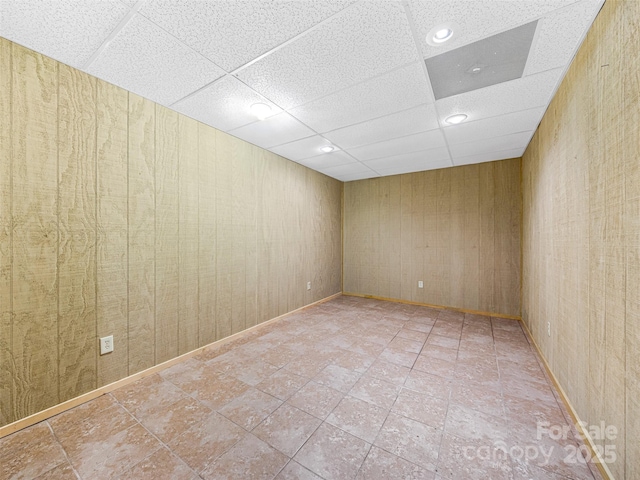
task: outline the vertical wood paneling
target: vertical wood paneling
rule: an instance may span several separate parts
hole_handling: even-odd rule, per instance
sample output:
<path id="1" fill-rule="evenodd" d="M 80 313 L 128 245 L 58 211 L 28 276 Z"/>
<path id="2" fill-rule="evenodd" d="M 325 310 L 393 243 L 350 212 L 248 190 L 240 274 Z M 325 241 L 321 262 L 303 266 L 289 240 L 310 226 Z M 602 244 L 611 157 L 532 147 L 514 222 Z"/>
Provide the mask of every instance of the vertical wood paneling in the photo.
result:
<path id="1" fill-rule="evenodd" d="M 216 199 L 216 185 L 217 131 L 203 124 L 199 124 L 198 144 L 199 150 L 199 255 L 199 346 L 205 345 L 223 337 L 217 336 L 217 327 L 216 323 L 219 319 L 216 314 L 217 300 L 216 282 L 218 247 L 216 235 L 216 221 L 218 209 Z"/>
<path id="2" fill-rule="evenodd" d="M 199 259 L 198 255 L 199 247 L 199 196 L 198 189 L 193 187 L 199 183 L 198 150 L 199 127 L 198 122 L 180 114 L 178 119 L 179 141 L 179 195 L 178 199 L 179 209 L 179 316 L 179 327 L 178 331 L 179 355 L 188 352 L 198 347 L 199 327 Z"/>
<path id="3" fill-rule="evenodd" d="M 217 325 L 216 339 L 224 338 L 232 333 L 232 263 L 233 248 L 232 231 L 232 210 L 233 206 L 232 173 L 232 158 L 233 138 L 227 134 L 219 133 L 217 137 L 215 162 L 216 162 L 215 191 L 215 202 L 217 210 L 215 218 L 215 237 L 216 246 L 215 267 L 215 282 L 216 308 L 215 313 Z"/>
<path id="4" fill-rule="evenodd" d="M 626 308 L 626 335 L 625 339 L 626 365 L 626 391 L 625 472 L 628 478 L 640 478 L 640 393 L 640 316 L 640 241 L 640 163 L 637 158 L 640 145 L 640 74 L 636 53 L 633 61 L 628 63 L 622 71 L 622 81 L 624 96 L 624 109 L 628 116 L 623 123 L 623 148 L 622 159 L 624 163 L 625 192 L 624 233 L 626 252 L 626 290 L 625 294 Z M 623 34 L 623 52 L 640 52 L 640 2 L 628 1 L 622 4 Z"/>
<path id="5" fill-rule="evenodd" d="M 12 354 L 12 337 L 11 333 L 12 321 L 11 275 L 12 271 L 12 229 L 11 203 L 12 191 L 11 106 L 12 79 L 11 56 L 11 43 L 0 37 L 0 160 L 0 216 L 0 386 L 0 426 L 9 423 L 15 418 L 15 412 L 13 406 L 14 372 Z"/>
<path id="6" fill-rule="evenodd" d="M 98 80 L 97 85 L 97 311 L 97 334 L 99 338 L 110 335 L 114 335 L 114 353 L 97 357 L 97 386 L 106 385 L 126 376 L 128 372 L 128 201 L 128 93 L 124 90 L 102 81 Z"/>
<path id="7" fill-rule="evenodd" d="M 0 289 L 0 427 L 67 399 L 113 382 L 225 336 L 341 291 L 341 183 L 61 64 L 0 38 Z M 114 335 L 114 352 L 100 356 L 98 337 Z M 306 280 L 312 279 L 312 290 L 306 291 Z"/>
<path id="8" fill-rule="evenodd" d="M 128 314 L 129 318 L 128 338 L 129 346 L 129 375 L 154 365 L 155 361 L 155 267 L 155 236 L 156 226 L 155 203 L 155 104 L 130 92 L 129 97 L 129 125 L 128 210 L 129 256 L 128 270 L 129 290 Z"/>
<path id="9" fill-rule="evenodd" d="M 179 336 L 178 327 L 179 267 L 179 244 L 178 240 L 179 214 L 178 195 L 179 191 L 178 126 L 178 113 L 156 104 L 156 124 L 155 141 L 156 157 L 155 180 L 156 214 L 156 226 L 155 247 L 156 251 L 155 328 L 156 364 L 177 357 L 179 351 L 178 340 Z"/>
<path id="10" fill-rule="evenodd" d="M 520 315 L 520 240 L 521 214 L 520 159 L 502 161 L 351 182 L 344 184 L 345 291 L 512 315 Z M 420 280 L 424 281 L 424 289 L 417 288 Z"/>
<path id="11" fill-rule="evenodd" d="M 523 251 L 523 316 L 581 419 L 591 425 L 613 425 L 618 431 L 615 439 L 595 439 L 596 444 L 615 448 L 617 460 L 607 464 L 615 478 L 636 478 L 640 472 L 638 438 L 640 434 L 638 375 L 640 337 L 637 333 L 638 315 L 638 241 L 640 226 L 638 155 L 640 144 L 638 133 L 640 84 L 637 70 L 639 15 L 637 2 L 612 0 L 606 2 L 559 89 L 523 158 L 524 214 Z M 547 336 L 547 321 L 552 321 L 552 336 Z"/>
<path id="12" fill-rule="evenodd" d="M 481 281 L 480 274 L 480 250 L 479 246 L 480 236 L 480 196 L 479 191 L 480 177 L 479 175 L 480 165 L 470 165 L 463 170 L 464 182 L 464 239 L 465 245 L 463 257 L 464 267 L 464 280 L 462 283 L 464 303 L 471 309 L 480 310 L 479 291 Z M 519 255 L 519 244 L 516 247 Z"/>
<path id="13" fill-rule="evenodd" d="M 13 43 L 12 54 L 12 156 L 13 270 L 12 302 L 14 314 L 12 328 L 14 371 L 14 408 L 17 419 L 59 403 L 58 336 L 57 256 L 58 244 L 58 129 L 57 121 L 58 99 L 58 64 L 52 60 Z"/>
<path id="14" fill-rule="evenodd" d="M 58 208 L 59 217 L 58 272 L 58 296 L 59 352 L 63 352 L 59 361 L 60 376 L 59 385 L 61 401 L 73 398 L 96 387 L 96 162 L 96 79 L 65 65 L 59 64 L 59 100 L 58 123 L 59 127 Z"/>

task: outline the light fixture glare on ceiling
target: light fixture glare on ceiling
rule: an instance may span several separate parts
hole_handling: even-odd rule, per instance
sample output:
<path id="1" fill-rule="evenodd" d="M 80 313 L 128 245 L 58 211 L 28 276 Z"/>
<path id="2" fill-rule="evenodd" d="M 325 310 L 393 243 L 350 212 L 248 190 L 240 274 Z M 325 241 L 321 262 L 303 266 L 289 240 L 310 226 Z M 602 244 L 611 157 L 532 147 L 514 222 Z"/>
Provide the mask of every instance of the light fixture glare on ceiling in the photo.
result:
<path id="1" fill-rule="evenodd" d="M 446 123 L 454 125 L 458 124 L 466 120 L 467 116 L 468 115 L 462 114 L 456 114 L 448 117 L 445 120 Z"/>
<path id="2" fill-rule="evenodd" d="M 437 43 L 441 43 L 446 41 L 451 37 L 453 33 L 451 29 L 447 28 L 443 28 L 437 31 L 436 31 L 432 38 L 433 38 L 433 41 Z"/>
<path id="3" fill-rule="evenodd" d="M 334 151 L 334 147 L 330 145 L 322 146 L 320 150 L 325 153 L 329 153 L 333 151 Z"/>
<path id="4" fill-rule="evenodd" d="M 426 36 L 426 41 L 429 45 L 434 46 L 439 46 L 448 41 L 453 37 L 456 27 L 453 23 L 448 22 L 446 23 L 437 25 L 428 32 Z"/>
<path id="5" fill-rule="evenodd" d="M 250 109 L 252 114 L 256 116 L 259 120 L 263 120 L 269 116 L 272 112 L 272 108 L 268 105 L 264 103 L 256 103 L 252 105 Z"/>

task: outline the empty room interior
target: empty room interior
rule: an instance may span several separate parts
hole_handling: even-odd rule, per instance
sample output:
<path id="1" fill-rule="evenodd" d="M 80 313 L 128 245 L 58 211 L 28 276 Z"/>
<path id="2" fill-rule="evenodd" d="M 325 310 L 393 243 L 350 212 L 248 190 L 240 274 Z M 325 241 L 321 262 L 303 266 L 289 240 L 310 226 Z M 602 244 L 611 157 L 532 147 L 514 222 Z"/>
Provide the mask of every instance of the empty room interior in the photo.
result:
<path id="1" fill-rule="evenodd" d="M 36 479 L 567 480 L 640 480 L 640 0 L 0 0 L 0 479 Z"/>

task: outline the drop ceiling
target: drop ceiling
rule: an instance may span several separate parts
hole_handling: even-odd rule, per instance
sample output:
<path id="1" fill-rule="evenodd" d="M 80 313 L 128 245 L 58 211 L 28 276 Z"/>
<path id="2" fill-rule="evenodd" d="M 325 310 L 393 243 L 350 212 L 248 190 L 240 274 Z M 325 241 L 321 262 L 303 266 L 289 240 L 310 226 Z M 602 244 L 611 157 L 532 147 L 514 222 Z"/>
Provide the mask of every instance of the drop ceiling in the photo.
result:
<path id="1" fill-rule="evenodd" d="M 522 155 L 577 50 L 604 0 L 295 0 L 289 1 L 267 0 L 0 0 L 0 35 L 238 137 L 342 181 L 346 181 L 498 160 Z M 472 51 L 482 51 L 486 62 L 488 49 L 512 32 L 533 31 L 524 48 L 524 67 L 506 65 L 510 59 L 495 64 L 517 78 L 477 88 L 461 93 L 435 97 L 427 65 L 449 65 L 452 85 L 476 66 Z M 440 44 L 426 41 L 428 33 L 444 25 L 454 31 L 450 40 Z M 255 102 L 270 105 L 272 114 L 261 122 L 249 110 Z M 438 91 L 455 92 L 470 88 L 447 88 L 447 69 L 437 72 Z M 465 122 L 451 126 L 444 120 L 454 114 L 467 114 Z M 457 52 L 471 65 L 454 64 Z M 328 144 L 335 148 L 330 154 L 319 150 Z"/>

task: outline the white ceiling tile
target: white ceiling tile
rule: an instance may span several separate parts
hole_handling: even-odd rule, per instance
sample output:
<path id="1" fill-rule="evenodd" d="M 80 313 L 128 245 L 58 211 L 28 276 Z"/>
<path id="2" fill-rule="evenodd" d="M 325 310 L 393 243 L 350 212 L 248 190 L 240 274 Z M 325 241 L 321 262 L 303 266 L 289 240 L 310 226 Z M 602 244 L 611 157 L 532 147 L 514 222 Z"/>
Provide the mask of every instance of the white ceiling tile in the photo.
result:
<path id="1" fill-rule="evenodd" d="M 350 148 L 421 132 L 438 128 L 438 122 L 435 104 L 427 104 L 378 118 L 325 133 L 323 135 L 342 148 Z"/>
<path id="2" fill-rule="evenodd" d="M 540 17 L 549 12 L 575 2 L 576 0 L 479 0 L 475 1 L 463 0 L 437 1 L 429 0 L 409 0 L 410 11 L 417 27 L 418 35 L 421 42 L 422 52 L 425 58 L 440 54 L 483 38 L 509 29 Z M 452 38 L 447 42 L 437 46 L 430 46 L 425 40 L 428 33 L 435 27 L 444 24 L 453 24 L 454 33 Z"/>
<path id="3" fill-rule="evenodd" d="M 333 0 L 329 2 L 305 1 L 294 0 L 290 1 L 213 1 L 189 0 L 177 2 L 173 0 L 150 0 L 139 10 L 142 14 L 229 72 L 241 66 L 326 19 L 352 4 L 356 0 Z"/>
<path id="4" fill-rule="evenodd" d="M 415 63 L 381 76 L 296 108 L 289 112 L 320 133 L 326 132 L 410 108 L 424 103 L 429 100 L 427 83 L 421 64 Z"/>
<path id="5" fill-rule="evenodd" d="M 3 37 L 44 54 L 71 66 L 81 68 L 101 45 L 129 12 L 128 8 L 117 0 L 59 0 L 53 1 L 31 0 L 1 0 L 0 5 L 0 33 Z"/>
<path id="6" fill-rule="evenodd" d="M 272 116 L 262 121 L 258 121 L 230 131 L 229 133 L 261 147 L 268 148 L 278 145 L 314 135 L 313 131 L 285 112 Z"/>
<path id="7" fill-rule="evenodd" d="M 526 147 L 534 132 L 530 131 L 528 132 L 522 132 L 498 137 L 488 138 L 482 140 L 453 145 L 450 145 L 451 155 L 456 158 L 467 156 L 484 154 L 496 151 L 507 150 Z"/>
<path id="8" fill-rule="evenodd" d="M 335 176 L 335 178 L 343 182 L 346 182 L 359 180 L 373 178 L 380 177 L 380 175 L 376 173 L 371 171 L 371 172 L 362 173 L 346 175 Z"/>
<path id="9" fill-rule="evenodd" d="M 264 103 L 272 106 L 272 114 L 277 114 L 283 111 L 232 76 L 228 75 L 171 107 L 177 111 L 221 130 L 227 131 L 256 121 L 256 117 L 251 113 L 250 106 L 256 103 Z"/>
<path id="10" fill-rule="evenodd" d="M 541 107 L 528 110 L 511 113 L 485 119 L 449 126 L 443 129 L 448 142 L 451 145 L 482 140 L 488 138 L 526 131 L 535 130 L 537 127 L 545 111 L 546 107 Z"/>
<path id="11" fill-rule="evenodd" d="M 571 61 L 580 42 L 596 15 L 604 0 L 584 0 L 557 11 L 552 12 L 544 17 L 539 23 L 538 29 L 540 30 L 538 37 L 532 48 L 525 72 L 527 75 L 567 65 Z"/>
<path id="12" fill-rule="evenodd" d="M 140 15 L 135 15 L 112 40 L 88 68 L 89 73 L 164 105 L 169 105 L 221 76 L 225 73 L 207 59 L 181 43 L 163 30 Z"/>
<path id="13" fill-rule="evenodd" d="M 402 166 L 408 167 L 420 166 L 422 170 L 433 168 L 441 168 L 441 166 L 451 166 L 449 152 L 446 147 L 437 148 L 405 154 L 386 157 L 369 161 L 363 163 L 372 169 L 378 172 L 389 169 Z"/>
<path id="14" fill-rule="evenodd" d="M 368 1 L 357 4 L 298 39 L 240 71 L 238 75 L 244 82 L 285 109 L 289 109 L 383 73 L 401 65 L 417 60 L 419 57 L 404 10 L 400 4 L 395 2 L 374 2 Z"/>
<path id="15" fill-rule="evenodd" d="M 441 130 L 437 129 L 429 131 L 375 143 L 356 148 L 349 149 L 349 153 L 359 160 L 364 161 L 385 157 L 437 148 L 446 146 L 445 140 Z"/>
<path id="16" fill-rule="evenodd" d="M 328 146 L 332 145 L 331 142 L 318 135 L 310 137 L 274 147 L 270 149 L 271 151 L 292 160 L 297 161 L 302 159 L 316 156 L 322 153 L 320 149 L 324 146 Z"/>
<path id="17" fill-rule="evenodd" d="M 342 175 L 363 174 L 363 173 L 370 174 L 373 170 L 361 163 L 357 162 L 353 163 L 330 167 L 320 168 L 317 170 L 330 176 L 338 175 Z"/>
<path id="18" fill-rule="evenodd" d="M 468 92 L 436 101 L 436 106 L 442 126 L 449 126 L 444 120 L 451 115 L 462 113 L 468 115 L 467 122 L 473 121 L 537 107 L 547 106 L 549 102 L 557 84 L 561 79 L 562 69 L 555 69 L 546 72 Z"/>
<path id="19" fill-rule="evenodd" d="M 457 166 L 481 163 L 491 161 L 495 161 L 514 158 L 518 158 L 523 155 L 525 148 L 515 148 L 515 149 L 496 151 L 475 155 L 454 158 L 453 163 Z"/>
<path id="20" fill-rule="evenodd" d="M 319 155 L 301 160 L 296 162 L 299 163 L 315 170 L 319 170 L 354 163 L 356 163 L 356 160 L 343 151 L 339 151 L 326 154 Z"/>

